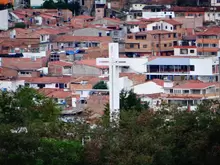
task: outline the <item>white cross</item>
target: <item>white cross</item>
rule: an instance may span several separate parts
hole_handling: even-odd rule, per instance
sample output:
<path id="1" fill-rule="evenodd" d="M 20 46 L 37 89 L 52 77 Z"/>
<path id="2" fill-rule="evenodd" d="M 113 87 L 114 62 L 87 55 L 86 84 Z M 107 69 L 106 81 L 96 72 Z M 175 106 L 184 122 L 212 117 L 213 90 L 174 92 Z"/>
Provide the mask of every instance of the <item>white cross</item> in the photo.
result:
<path id="1" fill-rule="evenodd" d="M 97 58 L 96 60 L 96 64 L 102 66 L 109 66 L 109 83 L 110 81 L 109 88 L 110 93 L 109 91 L 110 115 L 110 121 L 118 121 L 120 114 L 120 97 L 119 80 L 119 76 L 120 68 L 118 68 L 124 66 L 128 66 L 130 65 L 126 62 L 126 58 L 119 58 L 119 47 L 118 43 L 109 43 L 109 58 Z"/>

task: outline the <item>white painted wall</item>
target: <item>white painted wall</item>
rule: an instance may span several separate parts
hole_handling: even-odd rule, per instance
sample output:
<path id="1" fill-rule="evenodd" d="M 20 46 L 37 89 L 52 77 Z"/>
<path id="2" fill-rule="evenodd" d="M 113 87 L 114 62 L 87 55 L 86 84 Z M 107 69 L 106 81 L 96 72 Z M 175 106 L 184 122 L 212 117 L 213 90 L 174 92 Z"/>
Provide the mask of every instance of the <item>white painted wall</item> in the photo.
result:
<path id="1" fill-rule="evenodd" d="M 0 10 L 0 30 L 8 30 L 8 25 L 9 27 L 8 23 L 9 14 L 8 16 L 8 10 Z"/>
<path id="2" fill-rule="evenodd" d="M 130 32 L 133 33 L 141 32 L 140 31 L 139 26 L 134 26 L 130 28 Z"/>
<path id="3" fill-rule="evenodd" d="M 211 0 L 211 6 L 220 6 L 220 3 L 217 3 L 217 0 Z"/>
<path id="4" fill-rule="evenodd" d="M 133 72 L 142 73 L 146 72 L 146 63 L 148 62 L 148 58 L 125 58 L 126 62 L 129 66 L 130 67 L 126 72 L 132 73 Z"/>
<path id="5" fill-rule="evenodd" d="M 195 67 L 195 71 L 190 71 L 190 75 L 199 75 L 204 76 L 213 75 L 212 70 L 212 66 L 213 62 L 212 58 L 199 58 L 201 59 L 195 58 L 196 59 L 191 58 L 190 61 L 190 65 L 194 65 Z"/>
<path id="6" fill-rule="evenodd" d="M 52 83 L 50 84 L 45 84 L 45 88 L 56 88 L 56 83 Z"/>
<path id="7" fill-rule="evenodd" d="M 90 92 L 92 91 L 90 90 L 75 90 L 76 95 L 77 94 L 80 94 L 80 98 L 85 98 L 89 97 Z"/>
<path id="8" fill-rule="evenodd" d="M 42 17 L 38 16 L 34 17 L 36 24 L 37 25 L 42 25 L 43 21 Z"/>
<path id="9" fill-rule="evenodd" d="M 142 10 L 145 6 L 145 4 L 132 4 L 130 11 L 131 10 Z"/>
<path id="10" fill-rule="evenodd" d="M 41 44 L 43 42 L 48 42 L 50 37 L 50 35 L 46 34 L 44 34 L 40 36 L 40 40 Z"/>
<path id="11" fill-rule="evenodd" d="M 150 31 L 148 30 L 153 30 L 153 27 L 157 26 L 159 30 L 173 31 L 174 29 L 173 25 L 172 25 L 168 23 L 163 21 L 158 21 L 160 22 L 154 22 L 150 24 L 147 25 L 147 30 Z"/>
<path id="12" fill-rule="evenodd" d="M 220 20 L 220 12 L 205 12 L 204 19 L 204 21 L 213 21 Z"/>
<path id="13" fill-rule="evenodd" d="M 6 88 L 8 92 L 9 91 L 16 91 L 19 87 L 20 85 L 21 87 L 24 86 L 25 81 L 23 80 L 17 80 L 15 81 L 0 81 L 0 89 L 2 90 Z"/>
<path id="14" fill-rule="evenodd" d="M 23 53 L 22 53 L 24 58 L 30 58 L 34 57 L 37 58 L 46 57 L 46 51 L 42 51 L 38 53 L 27 52 Z"/>
<path id="15" fill-rule="evenodd" d="M 174 56 L 197 56 L 197 49 L 195 48 L 187 48 L 188 50 L 188 54 L 181 54 L 181 51 L 179 50 L 183 49 L 187 49 L 185 48 L 174 48 Z M 194 53 L 190 53 L 191 50 L 194 50 Z"/>
<path id="16" fill-rule="evenodd" d="M 147 19 L 152 18 L 169 18 L 169 16 L 172 16 L 173 19 L 175 17 L 175 13 L 171 11 L 167 12 L 155 12 L 143 11 L 142 13 L 142 17 Z"/>
<path id="17" fill-rule="evenodd" d="M 136 94 L 149 94 L 160 93 L 164 93 L 164 90 L 162 86 L 160 86 L 155 83 L 151 81 L 147 82 L 142 84 L 140 84 L 133 86 L 133 89 Z"/>

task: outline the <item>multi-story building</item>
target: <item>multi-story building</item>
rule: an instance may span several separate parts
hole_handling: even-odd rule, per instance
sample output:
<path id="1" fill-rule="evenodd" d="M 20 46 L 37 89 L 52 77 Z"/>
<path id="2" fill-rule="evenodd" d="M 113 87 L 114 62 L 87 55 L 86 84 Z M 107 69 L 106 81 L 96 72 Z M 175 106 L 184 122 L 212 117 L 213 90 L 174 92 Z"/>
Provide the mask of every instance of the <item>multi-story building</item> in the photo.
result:
<path id="1" fill-rule="evenodd" d="M 166 8 L 165 6 L 159 5 L 153 5 L 149 6 L 150 5 L 146 6 L 143 9 L 142 13 L 142 17 L 147 19 L 152 18 L 174 18 L 175 16 L 175 15 L 174 11 L 171 10 Z"/>
<path id="2" fill-rule="evenodd" d="M 220 34 L 220 27 L 211 27 L 209 28 L 208 28 L 203 31 L 196 34 L 197 36 L 196 41 L 197 45 L 197 49 L 198 55 L 205 56 L 216 56 L 219 49 L 219 45 L 220 37 L 219 32 Z"/>
<path id="3" fill-rule="evenodd" d="M 146 76 L 147 74 L 147 79 L 152 79 L 157 78 L 162 79 L 166 77 L 171 80 L 185 80 L 194 79 L 208 82 L 213 81 L 218 81 L 218 59 L 215 57 L 200 57 L 196 56 L 192 57 L 181 57 L 173 56 L 171 57 L 158 57 L 150 59 L 148 63 L 147 64 L 147 71 Z"/>
<path id="4" fill-rule="evenodd" d="M 126 54 L 135 53 L 137 53 L 141 55 L 163 55 L 173 55 L 173 46 L 176 46 L 178 43 L 178 37 L 176 33 L 168 31 L 162 30 L 153 30 L 151 31 L 147 31 L 143 32 L 135 33 L 128 34 L 126 39 L 125 40 L 125 50 Z"/>

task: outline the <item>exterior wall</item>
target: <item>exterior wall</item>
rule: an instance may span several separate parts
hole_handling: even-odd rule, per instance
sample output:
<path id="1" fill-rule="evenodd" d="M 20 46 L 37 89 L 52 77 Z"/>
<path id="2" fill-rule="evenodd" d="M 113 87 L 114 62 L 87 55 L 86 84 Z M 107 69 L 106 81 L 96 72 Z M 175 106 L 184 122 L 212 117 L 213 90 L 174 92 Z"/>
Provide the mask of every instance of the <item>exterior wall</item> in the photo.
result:
<path id="1" fill-rule="evenodd" d="M 40 41 L 41 43 L 48 42 L 49 42 L 50 35 L 48 35 L 44 34 L 46 35 L 41 35 L 40 37 Z"/>
<path id="2" fill-rule="evenodd" d="M 73 72 L 73 76 L 82 75 L 100 75 L 101 71 L 101 70 L 95 67 L 84 65 L 79 65 L 75 64 L 74 66 L 73 64 L 72 70 L 73 68 L 72 74 Z"/>
<path id="3" fill-rule="evenodd" d="M 85 90 L 81 89 L 83 90 L 75 90 L 76 95 L 77 94 L 80 94 L 80 98 L 88 98 L 90 94 L 91 90 Z"/>
<path id="4" fill-rule="evenodd" d="M 173 52 L 173 42 L 179 40 L 176 38 L 174 38 L 173 33 L 165 34 L 153 34 L 153 35 L 145 33 L 147 34 L 147 38 L 145 39 L 135 39 L 135 34 L 129 34 L 129 35 L 125 41 L 125 52 L 143 53 L 147 53 L 151 54 L 158 55 L 159 51 L 163 53 L 163 51 L 170 52 L 168 51 Z M 133 38 L 128 38 L 131 36 Z M 161 55 L 163 55 L 162 53 Z"/>
<path id="5" fill-rule="evenodd" d="M 132 4 L 131 10 L 142 10 L 145 6 L 145 4 Z"/>
<path id="6" fill-rule="evenodd" d="M 19 80 L 17 81 L 0 81 L 0 89 L 5 90 L 3 89 L 7 89 L 7 91 L 15 91 L 20 87 L 24 86 L 24 80 Z"/>
<path id="7" fill-rule="evenodd" d="M 96 20 L 101 19 L 103 18 L 105 13 L 105 9 L 103 8 L 96 8 L 95 11 L 95 18 Z"/>
<path id="8" fill-rule="evenodd" d="M 220 3 L 217 3 L 217 0 L 211 0 L 211 6 L 220 6 Z"/>
<path id="9" fill-rule="evenodd" d="M 34 53 L 28 52 L 22 53 L 24 58 L 28 58 L 35 57 L 37 58 L 46 57 L 46 51 L 42 51 L 38 53 Z"/>
<path id="10" fill-rule="evenodd" d="M 173 19 L 175 16 L 174 12 L 171 11 L 167 12 L 155 12 L 143 11 L 142 13 L 142 17 L 147 19 L 152 18 L 169 18 L 171 16 Z"/>
<path id="11" fill-rule="evenodd" d="M 125 90 L 130 90 L 131 89 L 133 85 L 133 81 L 131 80 L 127 77 L 123 77 L 119 78 L 117 83 L 118 87 L 118 88 L 120 91 L 124 89 Z M 108 89 L 110 85 L 110 84 L 109 80 L 107 83 Z"/>
<path id="12" fill-rule="evenodd" d="M 86 28 L 82 29 L 79 29 L 75 30 L 73 35 L 76 36 L 99 36 L 99 34 L 100 32 L 102 36 L 107 36 L 107 31 L 94 28 Z"/>
<path id="13" fill-rule="evenodd" d="M 8 22 L 8 10 L 0 10 L 0 18 L 1 22 L 0 26 L 0 30 L 8 30 L 8 25 L 9 27 Z"/>
<path id="14" fill-rule="evenodd" d="M 174 56 L 197 56 L 197 49 L 195 48 L 185 48 L 184 46 L 182 47 L 174 47 Z M 184 53 L 186 52 L 181 50 L 186 50 L 187 52 L 188 53 Z"/>
<path id="15" fill-rule="evenodd" d="M 164 93 L 164 91 L 163 87 L 156 84 L 156 83 L 149 81 L 151 82 L 148 82 L 134 86 L 133 87 L 135 93 L 139 95 L 144 94 L 149 94 L 160 93 Z"/>
<path id="16" fill-rule="evenodd" d="M 191 59 L 190 60 L 190 65 L 194 65 L 195 67 L 195 71 L 190 71 L 190 75 L 195 75 L 206 76 L 213 75 L 212 70 L 213 61 L 212 58 L 196 59 L 198 58 L 194 59 L 193 58 Z"/>
<path id="17" fill-rule="evenodd" d="M 148 62 L 148 58 L 127 58 L 125 59 L 126 63 L 130 66 L 129 67 L 128 69 L 122 69 L 122 72 L 133 73 L 138 73 L 136 72 L 140 73 L 144 73 L 146 72 L 146 68 L 145 64 Z"/>
<path id="18" fill-rule="evenodd" d="M 198 55 L 204 55 L 208 56 L 207 55 L 211 56 L 212 55 L 216 56 L 219 49 L 220 44 L 219 43 L 219 39 L 209 39 L 199 38 L 197 37 L 196 41 L 197 45 L 197 49 Z M 209 46 L 204 46 L 204 44 L 207 45 Z"/>
<path id="19" fill-rule="evenodd" d="M 220 12 L 205 12 L 204 19 L 204 21 L 211 21 L 215 22 L 216 20 L 220 20 Z"/>
<path id="20" fill-rule="evenodd" d="M 55 76 L 59 76 L 63 75 L 62 71 L 63 67 L 62 66 L 54 65 L 49 64 L 48 69 L 49 75 Z"/>

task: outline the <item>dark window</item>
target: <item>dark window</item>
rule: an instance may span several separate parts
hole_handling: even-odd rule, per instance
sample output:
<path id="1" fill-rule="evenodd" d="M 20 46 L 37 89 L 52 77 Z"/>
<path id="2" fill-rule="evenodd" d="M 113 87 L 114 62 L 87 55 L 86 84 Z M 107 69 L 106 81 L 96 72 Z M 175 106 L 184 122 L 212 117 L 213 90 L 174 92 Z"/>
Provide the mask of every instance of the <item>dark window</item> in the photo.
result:
<path id="1" fill-rule="evenodd" d="M 134 44 L 130 44 L 130 48 L 134 48 Z"/>
<path id="2" fill-rule="evenodd" d="M 194 50 L 190 50 L 190 53 L 194 53 L 195 51 Z"/>
<path id="3" fill-rule="evenodd" d="M 56 84 L 55 87 L 58 88 L 59 86 L 59 84 Z"/>
<path id="4" fill-rule="evenodd" d="M 159 47 L 159 44 L 156 44 L 156 47 Z"/>
<path id="5" fill-rule="evenodd" d="M 191 65 L 190 67 L 190 71 L 195 71 L 194 65 Z"/>
<path id="6" fill-rule="evenodd" d="M 164 44 L 164 47 L 167 47 L 167 44 Z"/>

